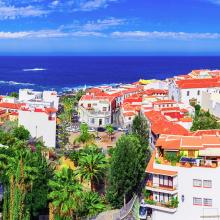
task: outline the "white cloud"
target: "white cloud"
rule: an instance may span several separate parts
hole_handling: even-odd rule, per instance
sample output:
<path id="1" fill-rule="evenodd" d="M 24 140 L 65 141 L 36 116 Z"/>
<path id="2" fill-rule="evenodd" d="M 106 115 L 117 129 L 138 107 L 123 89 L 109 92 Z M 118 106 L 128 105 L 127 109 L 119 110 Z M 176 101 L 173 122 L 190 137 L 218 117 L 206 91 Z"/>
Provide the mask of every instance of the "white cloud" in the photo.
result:
<path id="1" fill-rule="evenodd" d="M 110 4 L 108 3 L 119 1 L 117 0 L 86 0 L 88 1 L 84 1 L 80 3 L 80 7 L 75 10 L 89 11 L 97 9 L 102 7 L 106 7 Z"/>
<path id="2" fill-rule="evenodd" d="M 144 39 L 156 39 L 154 38 L 161 39 L 178 39 L 182 40 L 199 39 L 220 39 L 220 33 L 196 33 L 178 32 L 161 32 L 155 31 L 151 32 L 139 31 L 135 31 L 121 32 L 117 31 L 112 33 L 111 36 L 117 38 L 125 38 Z"/>
<path id="3" fill-rule="evenodd" d="M 45 15 L 49 13 L 49 11 L 40 9 L 41 8 L 36 8 L 32 6 L 21 7 L 9 6 L 4 5 L 0 5 L 0 20 L 13 19 L 15 19 L 21 17 L 37 17 Z"/>
<path id="4" fill-rule="evenodd" d="M 113 27 L 119 26 L 125 24 L 125 19 L 112 18 L 108 18 L 108 19 L 92 21 L 87 22 L 86 24 L 82 26 L 82 29 L 90 31 L 94 30 L 98 31 L 96 30 L 102 30 L 107 29 Z"/>
<path id="5" fill-rule="evenodd" d="M 14 32 L 0 32 L 0 39 L 23 39 L 30 38 L 28 39 L 35 38 L 51 38 L 76 37 L 89 37 L 87 36 L 94 37 L 101 37 L 105 36 L 104 34 L 97 32 L 81 31 L 71 32 L 63 32 L 59 30 L 42 30 L 38 31 L 32 31 Z"/>

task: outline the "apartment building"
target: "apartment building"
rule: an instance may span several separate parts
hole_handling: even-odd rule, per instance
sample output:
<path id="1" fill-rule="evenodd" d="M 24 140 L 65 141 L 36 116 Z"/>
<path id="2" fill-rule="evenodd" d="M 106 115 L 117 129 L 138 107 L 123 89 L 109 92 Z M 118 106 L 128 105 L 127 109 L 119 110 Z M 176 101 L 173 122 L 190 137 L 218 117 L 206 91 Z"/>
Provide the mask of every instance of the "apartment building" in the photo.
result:
<path id="1" fill-rule="evenodd" d="M 202 92 L 206 92 L 210 94 L 215 93 L 219 93 L 220 81 L 220 70 L 193 70 L 192 72 L 186 75 L 182 75 L 176 76 L 168 80 L 169 99 L 170 99 L 174 100 L 178 102 L 182 102 L 185 104 L 193 103 L 194 104 L 200 104 L 201 106 L 202 96 Z"/>
<path id="2" fill-rule="evenodd" d="M 187 219 L 192 220 L 210 219 L 212 220 L 220 218 L 220 198 L 219 194 L 220 174 L 220 130 L 212 130 L 210 131 L 201 131 L 189 134 L 188 136 L 176 135 L 160 135 L 155 145 L 155 150 L 146 169 L 148 176 L 148 180 L 146 184 L 147 195 L 145 200 L 148 208 L 148 215 L 150 215 L 152 220 L 183 220 Z"/>
<path id="3" fill-rule="evenodd" d="M 56 147 L 56 113 L 58 109 L 59 102 L 59 98 L 55 91 L 45 91 L 41 92 L 35 91 L 28 89 L 19 89 L 19 98 L 18 102 L 23 103 L 18 109 L 18 124 L 24 126 L 30 133 L 32 137 L 37 138 L 42 138 L 42 140 L 47 147 Z"/>

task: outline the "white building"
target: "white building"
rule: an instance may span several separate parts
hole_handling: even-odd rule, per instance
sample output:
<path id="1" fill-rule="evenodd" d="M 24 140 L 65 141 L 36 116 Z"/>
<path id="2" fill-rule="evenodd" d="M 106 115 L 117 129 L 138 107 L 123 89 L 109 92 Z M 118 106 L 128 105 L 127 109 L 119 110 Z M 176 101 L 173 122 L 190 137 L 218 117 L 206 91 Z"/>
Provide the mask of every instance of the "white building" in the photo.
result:
<path id="1" fill-rule="evenodd" d="M 216 93 L 209 94 L 208 92 L 202 92 L 202 98 L 201 105 L 202 109 L 205 109 L 203 110 L 208 111 L 213 115 L 219 118 L 220 118 L 220 92 L 218 91 L 216 91 Z"/>
<path id="2" fill-rule="evenodd" d="M 57 97 L 57 93 L 54 91 L 48 91 L 38 92 L 28 89 L 19 89 L 19 102 L 23 103 L 21 107 L 19 108 L 18 113 L 18 121 L 19 125 L 23 125 L 30 133 L 32 137 L 38 138 L 42 138 L 43 141 L 46 147 L 56 147 L 56 113 L 58 109 L 59 102 L 59 98 Z"/>
<path id="3" fill-rule="evenodd" d="M 58 111 L 54 108 L 44 108 L 40 109 L 34 108 L 29 108 L 25 107 L 18 110 L 19 115 L 18 120 L 19 125 L 23 125 L 30 133 L 32 137 L 41 138 L 42 138 L 43 141 L 46 147 L 55 147 L 56 145 L 56 111 Z"/>
<path id="4" fill-rule="evenodd" d="M 161 135 L 156 144 L 156 149 L 147 167 L 146 172 L 150 175 L 145 188 L 151 193 L 146 201 L 149 215 L 151 215 L 151 220 L 186 220 L 184 219 L 194 220 L 209 219 L 214 220 L 220 218 L 220 195 L 219 191 L 220 177 L 220 140 L 219 131 L 214 130 L 191 134 L 194 136 L 189 136 Z M 167 154 L 175 156 L 182 155 L 180 160 L 174 163 L 169 162 Z M 170 202 L 175 200 L 176 197 L 179 203 Z M 193 135 L 200 134 L 200 136 L 195 136 Z M 206 132 L 211 134 L 205 134 Z"/>
<path id="5" fill-rule="evenodd" d="M 112 123 L 112 114 L 113 108 L 112 110 L 113 101 L 114 101 L 112 97 L 98 97 L 91 95 L 85 95 L 80 99 L 78 107 L 80 120 L 82 122 L 88 123 L 87 124 L 91 127 L 104 127 L 107 125 Z"/>
<path id="6" fill-rule="evenodd" d="M 201 104 L 202 96 L 202 92 L 205 92 L 212 93 L 219 89 L 220 87 L 220 82 L 218 78 L 208 78 L 204 79 L 190 79 L 176 80 L 174 79 L 170 80 L 169 87 L 169 98 L 178 102 L 182 102 L 188 104 L 191 102 L 193 102 L 197 104 Z"/>
<path id="7" fill-rule="evenodd" d="M 19 92 L 19 102 L 27 103 L 28 101 L 31 106 L 31 104 L 37 107 L 38 106 L 42 106 L 53 107 L 57 109 L 58 109 L 59 102 L 59 98 L 56 91 L 42 91 L 44 92 L 35 91 L 31 89 L 20 89 Z"/>

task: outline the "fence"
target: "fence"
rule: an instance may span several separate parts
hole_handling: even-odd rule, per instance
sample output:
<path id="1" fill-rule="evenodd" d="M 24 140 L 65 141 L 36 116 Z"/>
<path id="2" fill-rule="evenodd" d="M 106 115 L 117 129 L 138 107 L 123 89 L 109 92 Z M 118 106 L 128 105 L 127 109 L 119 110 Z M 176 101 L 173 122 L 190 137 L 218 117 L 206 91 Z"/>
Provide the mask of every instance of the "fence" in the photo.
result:
<path id="1" fill-rule="evenodd" d="M 124 219 L 130 214 L 135 203 L 138 198 L 138 196 L 136 195 L 126 204 L 124 204 L 126 205 L 122 207 L 119 212 L 114 214 L 113 216 L 113 220 L 122 220 Z"/>

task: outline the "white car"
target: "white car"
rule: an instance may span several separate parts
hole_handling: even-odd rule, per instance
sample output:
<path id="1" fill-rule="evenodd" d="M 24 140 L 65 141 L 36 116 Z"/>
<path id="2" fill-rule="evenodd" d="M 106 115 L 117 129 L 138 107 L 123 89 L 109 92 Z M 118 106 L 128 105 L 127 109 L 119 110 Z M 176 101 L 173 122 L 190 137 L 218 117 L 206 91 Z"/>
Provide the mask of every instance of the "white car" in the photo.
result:
<path id="1" fill-rule="evenodd" d="M 94 128 L 89 128 L 88 131 L 91 132 L 95 132 L 97 130 Z"/>
<path id="2" fill-rule="evenodd" d="M 122 128 L 120 127 L 116 130 L 124 132 L 128 131 L 128 129 L 126 128 Z"/>
<path id="3" fill-rule="evenodd" d="M 139 218 L 142 220 L 146 220 L 147 218 L 147 204 L 143 201 L 145 200 L 142 200 L 140 205 L 139 212 Z"/>

